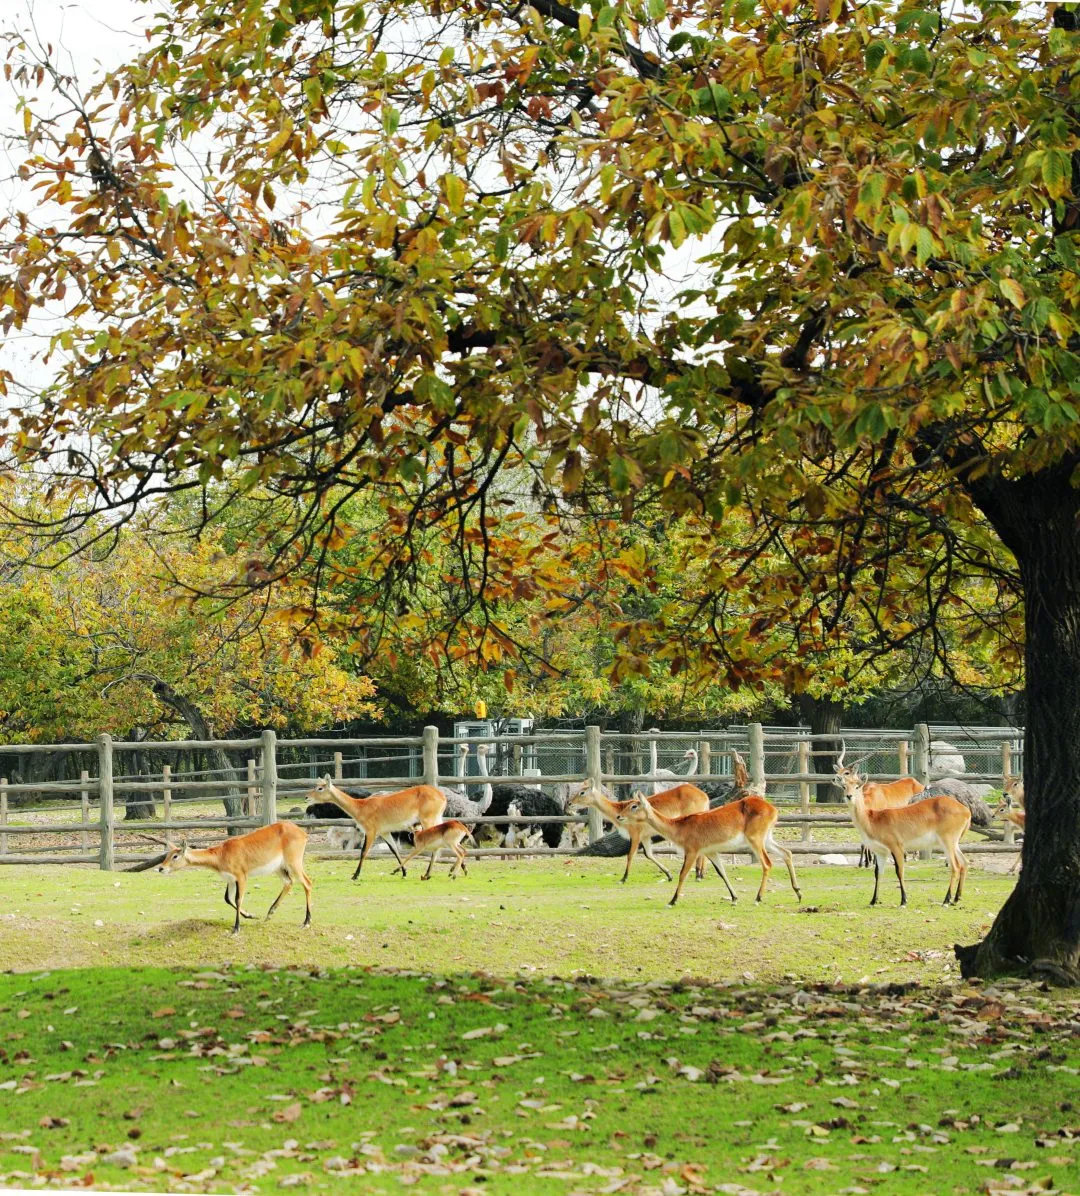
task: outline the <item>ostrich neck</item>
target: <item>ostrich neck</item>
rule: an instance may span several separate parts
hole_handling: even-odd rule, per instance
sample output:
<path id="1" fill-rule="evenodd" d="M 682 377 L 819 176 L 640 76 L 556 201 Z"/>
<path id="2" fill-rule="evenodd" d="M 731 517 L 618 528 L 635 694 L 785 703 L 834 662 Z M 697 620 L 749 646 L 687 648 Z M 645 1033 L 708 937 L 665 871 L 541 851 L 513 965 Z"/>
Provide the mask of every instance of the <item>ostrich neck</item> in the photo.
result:
<path id="1" fill-rule="evenodd" d="M 493 789 L 488 778 L 487 756 L 486 752 L 477 751 L 477 762 L 480 773 L 485 777 L 485 782 L 481 790 L 479 806 L 479 813 L 483 814 L 489 807 L 493 798 Z"/>

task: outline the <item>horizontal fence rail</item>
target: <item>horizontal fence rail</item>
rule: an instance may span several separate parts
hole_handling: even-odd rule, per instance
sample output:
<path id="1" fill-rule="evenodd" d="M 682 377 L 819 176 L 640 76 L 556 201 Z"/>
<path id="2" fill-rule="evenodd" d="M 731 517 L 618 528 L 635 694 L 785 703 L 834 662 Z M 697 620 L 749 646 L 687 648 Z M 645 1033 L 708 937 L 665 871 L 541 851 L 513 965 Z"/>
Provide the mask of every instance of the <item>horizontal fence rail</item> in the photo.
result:
<path id="1" fill-rule="evenodd" d="M 910 731 L 860 729 L 814 736 L 804 728 L 750 726 L 688 732 L 608 732 L 592 725 L 581 730 L 519 735 L 441 736 L 434 726 L 417 736 L 278 740 L 274 731 L 237 740 L 115 741 L 103 734 L 92 744 L 0 745 L 0 757 L 20 776 L 19 760 L 49 752 L 79 775 L 32 781 L 0 777 L 0 863 L 95 863 L 102 869 L 151 861 L 170 839 L 211 842 L 289 817 L 313 833 L 312 849 L 328 859 L 355 857 L 357 846 L 325 837 L 332 828 L 360 837 L 351 819 L 307 817 L 305 806 L 317 780 L 326 774 L 344 788 L 369 795 L 427 782 L 482 805 L 488 786 L 514 786 L 519 810 L 531 793 L 544 792 L 563 813 L 542 813 L 463 815 L 481 838 L 477 854 L 502 856 L 571 854 L 605 833 L 597 810 L 568 807 L 573 791 L 587 781 L 618 797 L 688 781 L 720 792 L 732 782 L 736 751 L 745 761 L 753 787 L 778 804 L 785 845 L 798 854 L 852 854 L 860 850 L 854 834 L 838 837 L 838 827 L 854 829 L 831 779 L 841 740 L 852 763 L 871 781 L 911 775 L 924 784 L 947 775 L 999 789 L 1005 776 L 1023 773 L 1023 732 L 1016 728 L 915 727 Z M 969 840 L 964 851 L 1015 853 L 1013 825 L 976 829 L 987 838 Z M 554 823 L 564 828 L 558 848 L 537 840 Z M 512 836 L 494 844 L 481 839 L 489 826 Z M 130 771 L 151 759 L 159 771 Z M 130 768 L 113 774 L 119 752 Z M 479 744 L 490 748 L 484 760 L 474 751 Z"/>

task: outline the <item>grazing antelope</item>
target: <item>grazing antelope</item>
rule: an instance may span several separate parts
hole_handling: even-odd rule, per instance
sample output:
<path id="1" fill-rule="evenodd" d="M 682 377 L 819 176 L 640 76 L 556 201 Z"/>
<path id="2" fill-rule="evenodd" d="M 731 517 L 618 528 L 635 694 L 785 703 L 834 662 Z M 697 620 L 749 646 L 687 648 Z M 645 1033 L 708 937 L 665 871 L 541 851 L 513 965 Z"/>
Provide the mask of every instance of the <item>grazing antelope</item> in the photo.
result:
<path id="1" fill-rule="evenodd" d="M 626 881 L 639 844 L 647 858 L 661 870 L 669 882 L 673 876 L 652 853 L 651 838 L 645 820 L 623 823 L 620 818 L 634 800 L 615 801 L 607 797 L 600 788 L 586 781 L 570 799 L 569 809 L 593 807 L 614 824 L 619 834 L 629 840 L 629 849 L 622 882 Z M 709 799 L 706 793 L 692 784 L 683 783 L 653 796 L 650 803 L 653 810 L 666 817 L 673 818 L 708 811 Z M 704 864 L 698 860 L 699 879 L 703 873 Z"/>
<path id="2" fill-rule="evenodd" d="M 669 819 L 656 811 L 655 804 L 640 793 L 635 793 L 627 808 L 618 815 L 618 820 L 627 827 L 648 825 L 682 849 L 684 856 L 676 890 L 669 904 L 675 905 L 691 867 L 703 857 L 711 862 L 727 888 L 733 903 L 737 900 L 723 866 L 721 853 L 749 849 L 761 864 L 762 876 L 756 899 L 761 902 L 772 863 L 767 850 L 773 849 L 784 857 L 793 890 L 801 902 L 801 892 L 798 886 L 791 853 L 773 838 L 772 832 L 778 817 L 778 809 L 762 797 L 747 796 L 714 809 Z"/>
<path id="3" fill-rule="evenodd" d="M 304 830 L 292 822 L 280 821 L 207 848 L 191 848 L 186 841 L 179 847 L 170 848 L 157 871 L 168 874 L 191 866 L 208 868 L 226 877 L 225 902 L 237 912 L 232 934 L 239 933 L 241 917 L 252 918 L 242 908 L 248 877 L 278 873 L 284 878 L 284 887 L 268 910 L 267 919 L 271 916 L 281 900 L 291 889 L 296 880 L 305 888 L 306 914 L 303 926 L 310 926 L 312 884 L 304 868 L 303 859 L 308 836 Z"/>
<path id="4" fill-rule="evenodd" d="M 883 783 L 867 781 L 863 783 L 864 800 L 868 809 L 876 810 L 906 806 L 913 797 L 924 791 L 925 786 L 913 777 L 903 776 L 891 782 Z M 844 758 L 847 750 L 845 745 L 834 765 L 834 770 L 837 775 L 834 782 L 843 790 L 846 778 L 857 776 L 858 761 L 853 765 L 844 767 Z M 861 849 L 859 867 L 870 866 L 872 853 L 864 843 Z"/>
<path id="5" fill-rule="evenodd" d="M 323 777 L 307 795 L 307 801 L 330 801 L 351 816 L 363 832 L 366 839 L 352 880 L 359 878 L 363 864 L 377 839 L 381 836 L 391 849 L 405 876 L 405 870 L 397 846 L 391 836 L 392 832 L 410 829 L 418 823 L 425 829 L 432 827 L 440 820 L 447 801 L 446 794 L 436 787 L 422 784 L 392 793 L 379 794 L 364 798 L 355 798 L 338 788 L 328 775 Z"/>
<path id="6" fill-rule="evenodd" d="M 871 905 L 877 904 L 881 858 L 888 854 L 892 857 L 900 887 L 902 907 L 908 902 L 904 882 L 904 852 L 939 846 L 944 850 L 950 871 L 949 884 L 943 904 L 959 903 L 967 868 L 966 860 L 959 848 L 959 841 L 970 825 L 971 815 L 969 809 L 954 798 L 943 796 L 927 798 L 902 807 L 876 810 L 868 808 L 863 793 L 863 783 L 857 772 L 843 778 L 845 798 L 850 802 L 853 820 L 863 842 L 873 852 L 875 883 Z"/>
<path id="7" fill-rule="evenodd" d="M 459 865 L 463 874 L 468 875 L 465 863 L 466 853 L 460 844 L 462 839 L 467 838 L 476 846 L 476 842 L 467 826 L 458 820 L 448 820 L 414 833 L 412 849 L 401 864 L 400 869 L 404 873 L 405 865 L 420 853 L 431 851 L 431 857 L 427 870 L 421 877 L 425 880 L 429 878 L 439 852 L 445 846 L 456 856 L 448 876 L 455 879 Z M 400 870 L 395 868 L 391 875 Z"/>

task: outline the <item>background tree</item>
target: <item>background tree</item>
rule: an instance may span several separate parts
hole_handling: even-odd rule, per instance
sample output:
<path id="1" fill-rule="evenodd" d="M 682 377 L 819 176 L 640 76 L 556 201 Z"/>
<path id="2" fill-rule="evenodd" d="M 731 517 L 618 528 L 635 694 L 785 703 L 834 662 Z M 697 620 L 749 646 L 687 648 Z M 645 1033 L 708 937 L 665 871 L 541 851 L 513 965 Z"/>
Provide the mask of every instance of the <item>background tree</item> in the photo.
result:
<path id="1" fill-rule="evenodd" d="M 53 387 L 12 413 L 9 453 L 50 470 L 85 515 L 84 541 L 166 491 L 268 494 L 244 539 L 248 565 L 225 592 L 270 585 L 303 570 L 316 596 L 296 605 L 310 624 L 347 627 L 363 656 L 401 614 L 435 540 L 456 551 L 454 598 L 430 633 L 461 651 L 531 651 L 500 627 L 499 603 L 559 594 L 575 575 L 564 519 L 609 519 L 654 501 L 698 530 L 701 570 L 716 592 L 710 636 L 670 667 L 800 690 L 809 676 L 803 659 L 778 659 L 752 624 L 724 619 L 725 598 L 746 589 L 745 555 L 766 551 L 779 528 L 808 514 L 824 531 L 786 575 L 750 594 L 762 627 L 783 623 L 816 592 L 835 594 L 835 618 L 873 594 L 898 617 L 949 603 L 955 562 L 996 569 L 996 540 L 1015 556 L 1025 605 L 1028 828 L 1022 877 L 983 945 L 963 965 L 985 975 L 1037 959 L 1061 976 L 1080 977 L 1080 601 L 1077 235 L 1080 183 L 1076 14 L 1068 7 L 979 2 L 938 11 L 912 0 L 630 1 L 605 6 L 387 3 L 376 10 L 349 0 L 299 0 L 274 8 L 178 0 L 141 57 L 84 96 L 38 49 L 13 41 L 13 76 L 26 87 L 27 175 L 45 207 L 11 221 L 0 297 L 7 327 L 22 327 L 41 304 L 63 312 Z M 672 643 L 672 621 L 665 612 L 613 628 L 627 660 Z M 354 539 L 350 609 L 334 612 L 317 601 L 337 584 L 334 551 Z M 383 513 L 375 535 L 342 519 L 349 496 L 365 493 Z M 663 271 L 691 249 L 699 255 L 694 285 L 673 296 Z M 719 530 L 735 511 L 751 531 L 735 566 Z M 52 89 L 68 108 L 55 118 L 34 88 Z M 499 491 L 499 479 L 529 480 L 526 496 Z"/>

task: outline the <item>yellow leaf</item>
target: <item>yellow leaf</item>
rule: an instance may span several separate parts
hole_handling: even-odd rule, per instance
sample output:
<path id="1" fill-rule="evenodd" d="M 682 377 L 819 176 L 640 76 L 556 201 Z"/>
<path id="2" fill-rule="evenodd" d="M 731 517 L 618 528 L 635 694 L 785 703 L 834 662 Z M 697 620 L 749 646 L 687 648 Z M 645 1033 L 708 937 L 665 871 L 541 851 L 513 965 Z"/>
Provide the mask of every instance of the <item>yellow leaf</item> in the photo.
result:
<path id="1" fill-rule="evenodd" d="M 1011 278 L 1003 278 L 999 284 L 1000 289 L 1005 298 L 1018 310 L 1022 310 L 1026 302 L 1025 293 L 1020 284 Z"/>

